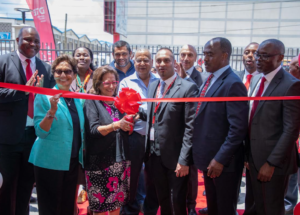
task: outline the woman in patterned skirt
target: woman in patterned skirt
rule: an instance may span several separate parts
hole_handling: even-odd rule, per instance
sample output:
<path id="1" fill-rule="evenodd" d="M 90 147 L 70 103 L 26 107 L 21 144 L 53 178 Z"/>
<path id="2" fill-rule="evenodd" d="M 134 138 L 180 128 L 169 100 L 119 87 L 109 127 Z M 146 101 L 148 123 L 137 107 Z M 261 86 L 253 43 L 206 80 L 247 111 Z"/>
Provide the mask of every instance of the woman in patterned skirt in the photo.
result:
<path id="1" fill-rule="evenodd" d="M 88 197 L 90 208 L 94 215 L 101 215 L 108 211 L 110 215 L 120 214 L 120 207 L 127 203 L 129 199 L 130 165 L 130 161 L 128 161 L 128 132 L 132 124 L 126 121 L 124 117 L 115 107 L 113 101 L 86 100 L 84 107 L 85 118 L 86 142 L 86 154 L 85 165 Z M 96 95 L 109 96 L 115 96 L 119 80 L 117 72 L 112 68 L 107 66 L 101 67 L 94 71 L 93 78 L 93 90 Z"/>

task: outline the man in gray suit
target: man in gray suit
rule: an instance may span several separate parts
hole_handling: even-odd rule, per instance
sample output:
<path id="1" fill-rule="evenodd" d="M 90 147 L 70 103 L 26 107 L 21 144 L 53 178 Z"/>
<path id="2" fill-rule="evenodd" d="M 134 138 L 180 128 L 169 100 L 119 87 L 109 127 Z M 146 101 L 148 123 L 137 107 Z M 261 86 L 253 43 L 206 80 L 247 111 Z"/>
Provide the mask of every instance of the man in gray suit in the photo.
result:
<path id="1" fill-rule="evenodd" d="M 257 215 L 282 215 L 285 213 L 284 202 L 284 197 L 289 175 L 297 172 L 298 152 L 297 154 L 296 140 L 298 139 L 300 124 L 300 100 L 282 100 L 277 101 L 251 101 L 249 111 L 249 137 L 246 142 L 248 165 L 250 172 Z M 250 96 L 300 96 L 300 81 L 281 68 L 281 63 L 284 57 L 285 48 L 283 43 L 276 39 L 270 39 L 262 42 L 259 46 L 255 56 L 257 64 L 257 70 L 263 75 L 254 77 L 250 86 Z"/>
<path id="2" fill-rule="evenodd" d="M 161 214 L 167 214 L 182 215 L 186 214 L 186 200 L 189 169 L 192 159 L 191 153 L 194 117 L 196 110 L 195 103 L 191 102 L 154 102 L 148 104 L 146 115 L 145 112 L 139 113 L 142 120 L 147 120 L 146 131 L 146 157 L 150 170 L 149 176 L 154 183 L 159 203 L 161 207 Z M 175 61 L 174 56 L 171 50 L 167 48 L 162 48 L 157 52 L 155 60 L 156 66 L 161 79 L 151 83 L 148 90 L 148 98 L 173 98 L 196 97 L 198 93 L 198 89 L 195 84 L 181 78 L 175 73 L 174 69 Z"/>

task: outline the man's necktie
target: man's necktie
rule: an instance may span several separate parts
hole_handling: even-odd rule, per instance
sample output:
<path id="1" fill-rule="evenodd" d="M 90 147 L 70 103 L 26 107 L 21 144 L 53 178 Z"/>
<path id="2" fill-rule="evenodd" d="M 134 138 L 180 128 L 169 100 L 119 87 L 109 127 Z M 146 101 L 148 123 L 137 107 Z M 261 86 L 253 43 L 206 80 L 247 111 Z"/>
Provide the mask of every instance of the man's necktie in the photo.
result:
<path id="1" fill-rule="evenodd" d="M 164 94 L 164 90 L 166 83 L 163 81 L 161 81 L 160 88 L 160 90 L 158 98 L 162 98 L 163 94 Z"/>
<path id="2" fill-rule="evenodd" d="M 33 114 L 34 110 L 33 112 L 34 97 L 33 93 L 29 93 L 28 108 L 28 116 L 33 119 Z M 26 77 L 27 81 L 31 78 L 32 74 L 33 74 L 30 66 L 31 62 L 31 60 L 29 59 L 24 60 L 27 62 L 26 73 Z"/>
<path id="3" fill-rule="evenodd" d="M 213 78 L 214 75 L 212 73 L 208 78 L 205 85 L 202 90 L 200 96 L 200 97 L 204 97 L 206 93 L 207 90 L 212 78 Z M 197 114 L 200 109 L 202 102 L 198 102 L 197 108 L 196 111 L 196 116 Z"/>
<path id="4" fill-rule="evenodd" d="M 249 128 L 251 127 L 251 123 L 257 107 L 259 102 L 258 100 L 254 100 L 252 106 L 252 108 L 250 114 L 249 124 Z M 261 97 L 264 90 L 264 84 L 266 80 L 264 76 L 263 78 L 262 76 L 261 81 L 259 88 L 257 92 L 256 97 Z"/>
<path id="5" fill-rule="evenodd" d="M 245 86 L 247 90 L 249 89 L 250 83 L 253 76 L 254 75 L 248 74 L 246 78 Z"/>

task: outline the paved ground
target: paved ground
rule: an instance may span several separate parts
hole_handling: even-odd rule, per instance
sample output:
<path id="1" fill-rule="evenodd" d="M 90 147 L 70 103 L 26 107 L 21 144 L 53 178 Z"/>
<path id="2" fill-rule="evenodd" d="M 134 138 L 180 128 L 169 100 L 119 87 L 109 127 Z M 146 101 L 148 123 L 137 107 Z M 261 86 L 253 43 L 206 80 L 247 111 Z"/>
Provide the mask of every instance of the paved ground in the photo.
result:
<path id="1" fill-rule="evenodd" d="M 245 177 L 243 177 L 242 180 L 241 186 L 240 201 L 238 203 L 238 209 L 244 209 L 245 205 L 244 203 L 245 195 Z M 37 203 L 35 203 L 30 205 L 30 215 L 39 215 L 38 211 L 38 207 Z M 33 197 L 37 197 L 35 188 L 33 191 Z"/>

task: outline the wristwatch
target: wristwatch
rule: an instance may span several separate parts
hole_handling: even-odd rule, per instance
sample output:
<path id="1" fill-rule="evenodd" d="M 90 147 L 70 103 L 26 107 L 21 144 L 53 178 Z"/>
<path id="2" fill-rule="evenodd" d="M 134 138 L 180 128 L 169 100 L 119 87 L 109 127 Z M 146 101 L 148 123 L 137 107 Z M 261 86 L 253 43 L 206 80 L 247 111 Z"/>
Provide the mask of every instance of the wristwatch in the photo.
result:
<path id="1" fill-rule="evenodd" d="M 49 111 L 47 111 L 46 118 L 53 119 L 51 118 L 55 118 L 57 120 L 56 116 L 55 115 L 51 115 Z"/>

